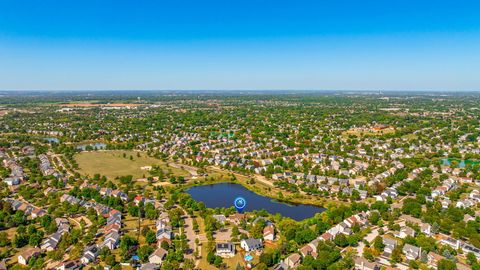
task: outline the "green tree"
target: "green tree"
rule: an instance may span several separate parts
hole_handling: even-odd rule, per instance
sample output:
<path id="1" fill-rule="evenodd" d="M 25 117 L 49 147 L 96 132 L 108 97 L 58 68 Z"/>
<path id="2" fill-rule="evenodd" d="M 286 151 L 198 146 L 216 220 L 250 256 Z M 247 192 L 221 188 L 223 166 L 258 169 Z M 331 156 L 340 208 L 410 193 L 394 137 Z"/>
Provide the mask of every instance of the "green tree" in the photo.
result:
<path id="1" fill-rule="evenodd" d="M 139 248 L 138 247 L 137 254 L 141 260 L 145 262 L 154 250 L 153 247 L 152 247 L 148 245 L 144 245 Z"/>
<path id="2" fill-rule="evenodd" d="M 402 251 L 400 246 L 396 246 L 398 247 L 395 247 L 391 254 L 390 258 L 393 263 L 398 263 L 402 261 Z"/>
<path id="3" fill-rule="evenodd" d="M 4 247 L 10 244 L 10 239 L 9 241 L 8 234 L 5 232 L 0 232 L 0 247 Z"/>
<path id="4" fill-rule="evenodd" d="M 154 232 L 150 230 L 146 233 L 145 238 L 146 238 L 146 242 L 149 244 L 153 244 L 153 243 L 157 242 L 156 236 L 155 232 Z"/>
<path id="5" fill-rule="evenodd" d="M 469 252 L 466 257 L 467 259 L 467 263 L 470 265 L 472 265 L 477 263 L 477 259 L 475 255 L 471 252 Z"/>
<path id="6" fill-rule="evenodd" d="M 341 247 L 345 247 L 349 244 L 347 239 L 345 235 L 343 234 L 339 234 L 334 238 L 334 242 L 337 246 Z"/>
<path id="7" fill-rule="evenodd" d="M 223 262 L 223 259 L 219 256 L 215 256 L 214 264 L 217 268 L 221 266 Z"/>
<path id="8" fill-rule="evenodd" d="M 375 237 L 373 245 L 374 248 L 379 251 L 383 251 L 385 246 L 383 243 L 383 241 L 382 237 L 378 236 L 376 237 Z"/>
<path id="9" fill-rule="evenodd" d="M 260 263 L 256 265 L 255 268 L 255 269 L 260 270 L 266 270 L 268 269 L 267 265 L 264 264 L 264 263 Z"/>
<path id="10" fill-rule="evenodd" d="M 447 259 L 443 259 L 439 261 L 437 265 L 437 270 L 454 270 L 456 269 L 456 265 L 455 262 L 452 261 Z"/>

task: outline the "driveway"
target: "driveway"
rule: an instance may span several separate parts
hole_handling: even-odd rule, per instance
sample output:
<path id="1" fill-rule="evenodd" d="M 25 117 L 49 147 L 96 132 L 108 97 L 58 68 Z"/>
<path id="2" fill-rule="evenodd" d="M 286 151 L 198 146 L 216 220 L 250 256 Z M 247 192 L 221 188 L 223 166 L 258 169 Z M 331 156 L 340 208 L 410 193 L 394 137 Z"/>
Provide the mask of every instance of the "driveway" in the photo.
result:
<path id="1" fill-rule="evenodd" d="M 195 240 L 196 236 L 194 231 L 193 228 L 193 219 L 188 215 L 183 216 L 183 217 L 185 221 L 185 226 L 184 224 L 185 232 L 185 236 L 186 234 L 189 250 L 184 256 L 190 259 L 193 259 L 193 253 L 195 249 Z"/>
<path id="2" fill-rule="evenodd" d="M 379 228 L 375 228 L 368 234 L 364 237 L 364 240 L 368 241 L 370 243 L 374 242 L 373 241 L 379 234 L 378 232 Z M 357 250 L 357 254 L 360 256 L 362 256 L 364 247 L 365 247 L 365 244 L 361 241 L 355 249 Z"/>

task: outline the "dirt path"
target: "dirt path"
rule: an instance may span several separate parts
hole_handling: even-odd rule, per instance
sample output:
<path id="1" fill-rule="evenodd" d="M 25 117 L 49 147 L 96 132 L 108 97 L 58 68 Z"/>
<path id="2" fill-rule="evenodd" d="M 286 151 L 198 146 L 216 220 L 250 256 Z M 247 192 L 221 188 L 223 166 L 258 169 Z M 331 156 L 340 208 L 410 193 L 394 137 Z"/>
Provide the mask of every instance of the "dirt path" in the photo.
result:
<path id="1" fill-rule="evenodd" d="M 209 168 L 215 171 L 223 173 L 230 173 L 238 177 L 248 177 L 248 176 L 235 172 L 219 168 L 219 167 L 214 166 L 210 166 Z M 261 175 L 255 174 L 254 176 L 256 180 L 262 183 L 271 187 L 274 187 L 273 183 L 270 181 L 265 177 Z"/>
<path id="2" fill-rule="evenodd" d="M 186 171 L 193 177 L 199 176 L 197 172 L 198 168 L 186 165 L 174 163 L 171 162 L 167 164 L 169 165 L 169 166 L 174 168 L 181 169 Z"/>

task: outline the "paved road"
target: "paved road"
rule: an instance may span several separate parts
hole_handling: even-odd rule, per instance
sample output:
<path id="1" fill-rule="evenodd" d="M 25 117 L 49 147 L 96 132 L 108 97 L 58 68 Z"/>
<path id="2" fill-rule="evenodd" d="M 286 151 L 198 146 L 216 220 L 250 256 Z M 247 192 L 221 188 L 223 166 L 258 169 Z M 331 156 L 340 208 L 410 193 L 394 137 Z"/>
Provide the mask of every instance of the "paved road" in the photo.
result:
<path id="1" fill-rule="evenodd" d="M 364 237 L 364 240 L 366 240 L 370 243 L 379 235 L 378 230 L 380 229 L 376 228 L 375 228 L 368 234 Z M 360 256 L 362 256 L 365 245 L 363 242 L 364 241 L 360 241 L 358 245 L 355 249 L 357 250 L 357 254 Z"/>
<path id="2" fill-rule="evenodd" d="M 185 221 L 185 225 L 184 226 L 185 230 L 185 234 L 187 238 L 188 248 L 189 246 L 189 251 L 185 255 L 186 258 L 190 259 L 194 259 L 193 254 L 193 253 L 195 249 L 195 241 L 196 235 L 193 229 L 193 221 L 192 217 L 188 215 L 184 215 L 183 217 Z"/>

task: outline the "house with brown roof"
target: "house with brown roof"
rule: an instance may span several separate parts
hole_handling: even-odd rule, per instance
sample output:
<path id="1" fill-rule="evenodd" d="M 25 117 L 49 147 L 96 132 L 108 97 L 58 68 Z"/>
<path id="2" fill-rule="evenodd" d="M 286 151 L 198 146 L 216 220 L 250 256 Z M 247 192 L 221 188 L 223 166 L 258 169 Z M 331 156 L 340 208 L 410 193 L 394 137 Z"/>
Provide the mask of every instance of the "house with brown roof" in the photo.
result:
<path id="1" fill-rule="evenodd" d="M 18 255 L 18 262 L 19 264 L 28 265 L 29 260 L 32 258 L 36 257 L 41 254 L 41 249 L 37 248 L 32 248 L 28 249 Z"/>
<path id="2" fill-rule="evenodd" d="M 311 245 L 308 244 L 299 249 L 299 251 L 303 257 L 305 257 L 309 255 L 314 257 L 315 259 L 317 256 L 316 250 L 313 249 Z"/>
<path id="3" fill-rule="evenodd" d="M 46 214 L 46 211 L 40 208 L 36 208 L 32 210 L 31 215 L 32 218 L 35 218 L 43 216 Z"/>
<path id="4" fill-rule="evenodd" d="M 354 259 L 355 265 L 355 270 L 378 270 L 380 269 L 379 265 L 374 262 L 371 262 L 366 259 L 362 257 L 358 257 Z"/>
<path id="5" fill-rule="evenodd" d="M 394 236 L 399 238 L 404 239 L 408 236 L 415 237 L 415 231 L 411 228 L 407 226 L 405 226 L 401 228 L 399 232 L 395 232 L 394 235 Z"/>
<path id="6" fill-rule="evenodd" d="M 333 238 L 333 235 L 327 232 L 323 233 L 320 237 L 321 239 L 325 241 L 329 241 L 333 240 L 334 236 Z"/>
<path id="7" fill-rule="evenodd" d="M 468 265 L 457 262 L 456 265 L 456 269 L 459 270 L 470 270 L 473 269 L 469 266 Z"/>
<path id="8" fill-rule="evenodd" d="M 67 261 L 59 264 L 55 267 L 55 270 L 75 270 L 80 269 L 80 264 L 76 261 Z"/>
<path id="9" fill-rule="evenodd" d="M 446 258 L 438 254 L 431 251 L 430 251 L 427 256 L 427 263 L 429 267 L 436 268 L 439 261 L 442 261 L 440 260 L 444 259 Z"/>
<path id="10" fill-rule="evenodd" d="M 293 253 L 284 260 L 285 263 L 288 267 L 288 269 L 292 269 L 296 268 L 300 265 L 301 261 L 301 256 L 297 253 Z"/>
<path id="11" fill-rule="evenodd" d="M 155 264 L 161 265 L 165 258 L 168 252 L 164 249 L 160 247 L 159 246 L 149 257 L 149 262 Z"/>
<path id="12" fill-rule="evenodd" d="M 246 215 L 244 214 L 238 213 L 237 213 L 230 215 L 227 219 L 228 221 L 233 223 L 237 225 L 240 224 L 241 221 L 245 219 L 246 219 Z"/>

